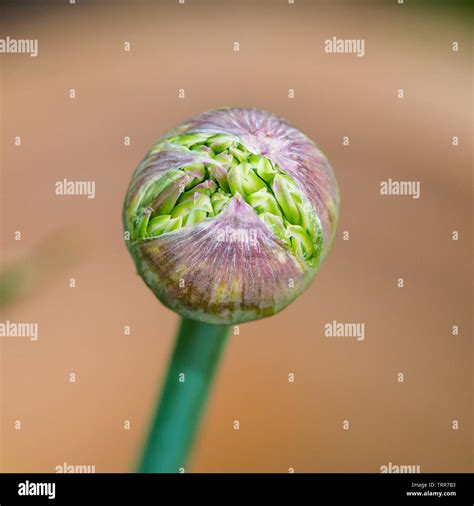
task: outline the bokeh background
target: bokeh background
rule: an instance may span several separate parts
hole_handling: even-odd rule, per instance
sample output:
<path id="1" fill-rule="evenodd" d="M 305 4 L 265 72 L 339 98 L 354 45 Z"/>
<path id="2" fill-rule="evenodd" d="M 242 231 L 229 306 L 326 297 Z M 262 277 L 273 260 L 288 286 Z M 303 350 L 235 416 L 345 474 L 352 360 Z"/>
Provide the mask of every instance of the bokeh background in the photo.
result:
<path id="1" fill-rule="evenodd" d="M 282 115 L 316 141 L 334 166 L 342 197 L 339 227 L 334 247 L 312 286 L 288 309 L 269 319 L 244 325 L 230 341 L 187 472 L 378 472 L 381 466 L 391 464 L 419 465 L 422 472 L 472 472 L 472 412 L 471 173 L 472 123 L 471 12 L 463 2 L 367 1 L 244 0 L 240 1 L 108 1 L 2 2 L 1 37 L 39 38 L 39 56 L 1 54 L 1 205 L 2 321 L 39 323 L 39 341 L 11 337 L 1 339 L 1 465 L 4 472 L 54 472 L 57 465 L 95 465 L 97 472 L 132 472 L 154 407 L 173 342 L 178 317 L 158 303 L 135 272 L 122 237 L 121 204 L 133 170 L 159 135 L 197 112 L 224 105 L 260 107 Z M 421 181 L 421 198 L 380 196 L 379 184 L 386 179 Z M 65 179 L 96 182 L 96 198 L 55 196 L 55 182 Z M 325 322 L 365 322 L 365 340 L 324 337 Z M 325 38 L 364 38 L 366 56 L 324 53 Z M 452 335 L 452 325 L 459 325 L 459 335 Z M 404 288 L 397 288 L 397 279 L 404 278 Z M 73 87 L 77 98 L 68 98 Z"/>

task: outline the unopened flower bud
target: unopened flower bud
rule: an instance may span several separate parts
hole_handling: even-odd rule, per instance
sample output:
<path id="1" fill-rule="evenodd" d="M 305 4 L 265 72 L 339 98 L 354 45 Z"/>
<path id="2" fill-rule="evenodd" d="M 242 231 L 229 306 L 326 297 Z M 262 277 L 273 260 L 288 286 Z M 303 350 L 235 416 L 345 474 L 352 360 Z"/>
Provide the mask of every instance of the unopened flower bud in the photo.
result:
<path id="1" fill-rule="evenodd" d="M 156 143 L 136 170 L 126 196 L 124 208 L 124 225 L 130 239 L 127 244 L 140 274 L 147 284 L 164 304 L 185 317 L 217 324 L 232 324 L 269 316 L 283 309 L 308 286 L 331 246 L 337 222 L 339 199 L 337 184 L 328 161 L 311 140 L 279 117 L 257 109 L 234 109 L 230 108 L 206 112 L 193 118 L 166 135 Z"/>

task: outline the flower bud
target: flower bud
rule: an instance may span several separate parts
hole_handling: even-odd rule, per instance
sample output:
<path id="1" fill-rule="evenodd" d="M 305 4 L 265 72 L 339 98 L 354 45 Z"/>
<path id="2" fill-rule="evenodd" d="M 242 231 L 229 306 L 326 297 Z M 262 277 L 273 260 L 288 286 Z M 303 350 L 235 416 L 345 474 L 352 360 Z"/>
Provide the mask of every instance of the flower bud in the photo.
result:
<path id="1" fill-rule="evenodd" d="M 337 184 L 328 161 L 311 140 L 278 116 L 256 109 L 227 108 L 210 111 L 197 116 L 162 137 L 152 148 L 134 173 L 125 200 L 123 219 L 128 238 L 127 243 L 139 273 L 158 298 L 168 307 L 185 317 L 216 324 L 233 324 L 270 316 L 284 308 L 308 286 L 331 247 L 337 222 L 339 199 Z"/>

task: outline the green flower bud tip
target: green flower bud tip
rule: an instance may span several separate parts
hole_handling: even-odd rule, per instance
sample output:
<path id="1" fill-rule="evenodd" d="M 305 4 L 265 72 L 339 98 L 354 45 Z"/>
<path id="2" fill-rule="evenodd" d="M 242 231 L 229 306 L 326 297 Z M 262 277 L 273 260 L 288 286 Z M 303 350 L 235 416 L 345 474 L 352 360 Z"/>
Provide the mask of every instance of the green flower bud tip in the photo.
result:
<path id="1" fill-rule="evenodd" d="M 282 309 L 307 287 L 330 248 L 337 222 L 338 190 L 332 171 L 326 159 L 308 138 L 276 116 L 254 109 L 224 109 L 201 114 L 156 143 L 135 173 L 125 201 L 124 226 L 130 237 L 128 245 L 140 274 L 162 302 L 183 316 L 211 323 L 226 324 L 242 322 L 271 315 Z"/>
<path id="2" fill-rule="evenodd" d="M 242 144 L 225 135 L 197 134 L 176 137 L 166 143 L 190 149 L 194 148 L 193 140 L 199 142 L 200 151 L 217 144 L 221 158 L 231 155 L 230 162 L 224 167 L 192 163 L 171 171 L 168 176 L 168 185 L 164 187 L 156 186 L 157 194 L 145 190 L 146 195 L 141 202 L 141 210 L 137 210 L 140 218 L 136 225 L 131 221 L 131 233 L 135 240 L 156 238 L 165 233 L 165 229 L 158 233 L 153 221 L 149 222 L 150 210 L 154 217 L 159 216 L 182 217 L 181 227 L 195 224 L 209 217 L 215 218 L 223 209 L 222 205 L 217 211 L 213 208 L 210 197 L 215 193 L 227 201 L 238 193 L 254 209 L 260 219 L 263 212 L 280 217 L 283 229 L 292 224 L 299 224 L 301 220 L 297 204 L 305 216 L 306 228 L 300 227 L 298 234 L 281 234 L 280 238 L 286 242 L 286 246 L 310 264 L 317 262 L 317 252 L 311 246 L 320 230 L 312 224 L 318 221 L 314 211 L 309 205 L 305 208 L 300 204 L 305 198 L 299 191 L 296 182 L 276 165 L 272 165 L 267 158 L 250 153 Z M 258 169 L 267 176 L 265 180 L 258 175 Z"/>

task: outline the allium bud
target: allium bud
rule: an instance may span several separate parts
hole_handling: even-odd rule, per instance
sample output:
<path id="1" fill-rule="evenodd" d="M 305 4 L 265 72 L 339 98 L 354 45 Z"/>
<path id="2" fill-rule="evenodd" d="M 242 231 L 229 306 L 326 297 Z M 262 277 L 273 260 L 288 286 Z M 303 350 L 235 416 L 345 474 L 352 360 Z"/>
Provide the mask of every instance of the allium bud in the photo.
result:
<path id="1" fill-rule="evenodd" d="M 163 304 L 185 317 L 209 323 L 227 325 L 261 318 L 272 315 L 284 308 L 308 286 L 331 247 L 337 221 L 339 200 L 337 184 L 327 159 L 309 138 L 276 115 L 256 109 L 227 108 L 210 111 L 197 116 L 163 136 L 151 149 L 134 173 L 125 201 L 123 220 L 129 239 L 127 243 L 140 275 Z"/>

